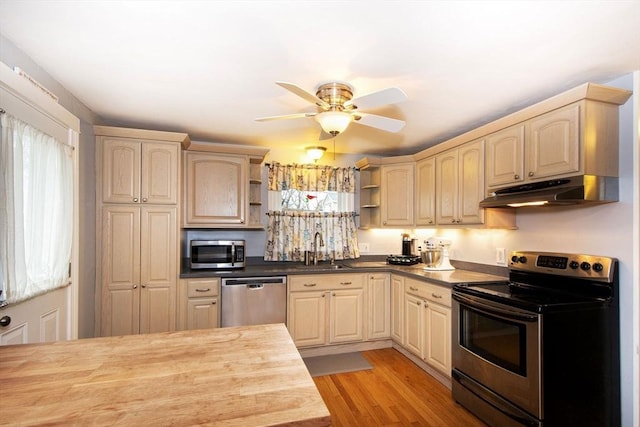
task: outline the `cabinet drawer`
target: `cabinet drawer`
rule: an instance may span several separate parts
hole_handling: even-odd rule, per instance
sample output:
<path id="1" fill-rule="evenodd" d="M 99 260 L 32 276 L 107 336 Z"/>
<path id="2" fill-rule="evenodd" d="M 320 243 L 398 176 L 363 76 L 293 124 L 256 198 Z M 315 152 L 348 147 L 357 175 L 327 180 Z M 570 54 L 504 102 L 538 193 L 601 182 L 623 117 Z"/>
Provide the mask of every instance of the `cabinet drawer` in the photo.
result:
<path id="1" fill-rule="evenodd" d="M 422 282 L 410 279 L 405 279 L 405 292 L 430 301 L 449 307 L 451 307 L 451 290 L 446 287 L 424 282 Z"/>
<path id="2" fill-rule="evenodd" d="M 192 279 L 187 281 L 187 298 L 202 297 L 207 297 L 219 295 L 220 280 L 216 278 L 217 279 Z"/>
<path id="3" fill-rule="evenodd" d="M 365 275 L 361 274 L 319 274 L 317 275 L 297 275 L 288 277 L 289 289 L 291 291 L 304 291 L 319 290 L 342 289 L 347 289 L 364 288 Z"/>

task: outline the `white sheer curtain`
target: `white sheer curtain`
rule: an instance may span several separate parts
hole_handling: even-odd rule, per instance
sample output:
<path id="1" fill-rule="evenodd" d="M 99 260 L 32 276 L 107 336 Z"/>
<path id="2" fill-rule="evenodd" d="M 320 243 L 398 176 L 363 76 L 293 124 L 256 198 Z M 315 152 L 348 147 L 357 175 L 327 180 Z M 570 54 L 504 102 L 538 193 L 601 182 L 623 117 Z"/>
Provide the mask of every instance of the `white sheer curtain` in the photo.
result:
<path id="1" fill-rule="evenodd" d="M 16 303 L 70 284 L 69 267 L 71 259 L 73 228 L 73 148 L 6 113 L 0 115 L 1 125 L 0 157 L 0 265 L 2 272 L 3 299 L 8 303 Z"/>

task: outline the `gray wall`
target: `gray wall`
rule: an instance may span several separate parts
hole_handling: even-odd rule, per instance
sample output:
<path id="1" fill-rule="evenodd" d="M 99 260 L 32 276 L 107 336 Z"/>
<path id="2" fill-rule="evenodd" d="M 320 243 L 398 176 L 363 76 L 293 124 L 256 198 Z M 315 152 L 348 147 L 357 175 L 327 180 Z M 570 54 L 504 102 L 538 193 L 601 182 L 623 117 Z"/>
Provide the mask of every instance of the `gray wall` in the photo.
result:
<path id="1" fill-rule="evenodd" d="M 17 48 L 11 41 L 0 35 L 0 61 L 11 68 L 18 66 L 54 93 L 60 99 L 58 103 L 80 119 L 79 152 L 79 181 L 80 191 L 79 198 L 80 208 L 79 219 L 80 235 L 79 298 L 79 330 L 77 335 L 81 338 L 94 337 L 95 277 L 95 141 L 92 125 L 98 123 L 99 118 L 85 106 L 30 58 Z"/>

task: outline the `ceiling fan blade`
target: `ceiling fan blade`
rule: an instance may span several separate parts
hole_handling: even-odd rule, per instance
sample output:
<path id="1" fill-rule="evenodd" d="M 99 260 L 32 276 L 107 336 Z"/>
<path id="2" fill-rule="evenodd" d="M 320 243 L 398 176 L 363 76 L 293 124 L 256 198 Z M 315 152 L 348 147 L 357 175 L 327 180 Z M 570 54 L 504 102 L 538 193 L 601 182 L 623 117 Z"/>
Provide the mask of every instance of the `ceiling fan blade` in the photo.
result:
<path id="1" fill-rule="evenodd" d="M 364 113 L 358 111 L 355 115 L 354 114 L 355 118 L 354 122 L 359 124 L 376 128 L 389 132 L 395 133 L 400 131 L 405 125 L 404 121 L 386 117 L 382 116 Z"/>
<path id="2" fill-rule="evenodd" d="M 294 114 L 284 115 L 274 116 L 270 116 L 266 117 L 256 118 L 255 121 L 268 121 L 275 120 L 292 119 L 299 118 L 312 117 L 316 115 L 318 113 L 298 113 Z"/>
<path id="3" fill-rule="evenodd" d="M 306 100 L 324 109 L 329 109 L 331 105 L 326 102 L 312 94 L 295 85 L 291 83 L 283 82 L 277 82 L 275 83 L 284 88 Z"/>
<path id="4" fill-rule="evenodd" d="M 400 89 L 396 87 L 392 87 L 358 97 L 344 103 L 345 108 L 349 108 L 352 106 L 357 106 L 358 110 L 375 108 L 375 107 L 403 102 L 408 99 L 405 93 Z"/>

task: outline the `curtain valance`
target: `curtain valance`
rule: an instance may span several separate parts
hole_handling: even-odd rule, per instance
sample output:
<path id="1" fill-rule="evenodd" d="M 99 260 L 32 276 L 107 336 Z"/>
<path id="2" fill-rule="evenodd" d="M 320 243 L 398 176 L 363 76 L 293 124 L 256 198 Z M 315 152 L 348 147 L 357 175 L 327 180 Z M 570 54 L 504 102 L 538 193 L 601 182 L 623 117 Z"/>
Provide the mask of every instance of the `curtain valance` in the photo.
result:
<path id="1" fill-rule="evenodd" d="M 268 189 L 271 191 L 278 191 L 292 189 L 303 191 L 331 191 L 355 193 L 355 168 L 338 168 L 330 166 L 320 165 L 305 165 L 293 164 L 283 165 L 278 163 L 268 164 Z"/>

